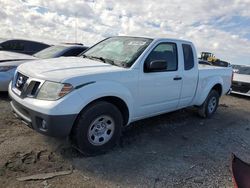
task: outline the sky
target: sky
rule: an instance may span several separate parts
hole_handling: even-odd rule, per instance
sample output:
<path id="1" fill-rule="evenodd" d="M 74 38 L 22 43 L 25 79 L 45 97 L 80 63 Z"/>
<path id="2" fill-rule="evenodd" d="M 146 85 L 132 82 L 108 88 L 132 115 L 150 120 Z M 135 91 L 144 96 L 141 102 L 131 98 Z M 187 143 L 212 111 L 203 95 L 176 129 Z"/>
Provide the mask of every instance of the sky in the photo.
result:
<path id="1" fill-rule="evenodd" d="M 182 0 L 90 0 L 0 0 L 0 38 L 19 38 L 36 40 L 52 44 L 64 42 L 78 42 L 90 46 L 103 39 L 110 36 L 123 35 L 137 36 L 158 37 L 175 38 L 189 40 L 195 44 L 198 54 L 202 51 L 209 51 L 215 54 L 219 58 L 234 64 L 245 64 L 250 65 L 250 0 L 191 0 L 193 1 Z"/>

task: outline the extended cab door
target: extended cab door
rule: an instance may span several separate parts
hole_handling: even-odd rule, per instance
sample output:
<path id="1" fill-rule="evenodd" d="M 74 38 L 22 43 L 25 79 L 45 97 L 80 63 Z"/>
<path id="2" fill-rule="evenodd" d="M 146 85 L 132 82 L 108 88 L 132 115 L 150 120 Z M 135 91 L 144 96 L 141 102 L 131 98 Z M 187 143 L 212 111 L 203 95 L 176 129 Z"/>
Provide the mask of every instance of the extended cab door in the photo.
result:
<path id="1" fill-rule="evenodd" d="M 139 89 L 138 101 L 137 101 L 139 108 L 137 112 L 137 117 L 145 117 L 153 115 L 164 112 L 167 112 L 176 109 L 178 105 L 182 86 L 182 77 L 178 61 L 178 51 L 177 44 L 173 42 L 158 42 L 154 47 L 149 53 L 146 57 L 140 72 L 138 85 Z M 147 66 L 149 63 L 155 61 L 167 61 L 167 66 L 165 70 L 153 71 L 148 71 Z"/>
<path id="2" fill-rule="evenodd" d="M 180 107 L 178 108 L 182 108 L 190 105 L 195 95 L 197 87 L 199 75 L 198 74 L 198 65 L 196 52 L 194 46 L 190 43 L 183 43 L 181 46 L 182 50 L 181 50 L 183 55 L 180 56 L 183 58 L 183 62 L 184 66 L 183 65 L 182 70 L 183 85 L 182 87 L 180 101 L 178 106 Z"/>

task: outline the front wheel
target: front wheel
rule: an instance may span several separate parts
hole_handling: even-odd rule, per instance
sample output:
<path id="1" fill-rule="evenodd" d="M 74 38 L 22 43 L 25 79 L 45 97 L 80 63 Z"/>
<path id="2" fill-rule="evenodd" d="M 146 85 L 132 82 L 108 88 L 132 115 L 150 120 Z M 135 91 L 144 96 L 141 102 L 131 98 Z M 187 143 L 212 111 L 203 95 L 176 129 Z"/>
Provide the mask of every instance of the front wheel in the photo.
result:
<path id="1" fill-rule="evenodd" d="M 117 107 L 110 103 L 103 101 L 94 103 L 81 112 L 78 119 L 75 124 L 72 132 L 72 136 L 73 144 L 84 154 L 88 156 L 100 154 L 104 153 L 110 149 L 115 146 L 120 137 L 123 120 L 121 113 Z"/>
<path id="2" fill-rule="evenodd" d="M 212 116 L 216 111 L 219 103 L 219 93 L 215 90 L 211 90 L 206 99 L 204 103 L 200 106 L 198 111 L 200 116 L 204 118 L 208 118 Z"/>

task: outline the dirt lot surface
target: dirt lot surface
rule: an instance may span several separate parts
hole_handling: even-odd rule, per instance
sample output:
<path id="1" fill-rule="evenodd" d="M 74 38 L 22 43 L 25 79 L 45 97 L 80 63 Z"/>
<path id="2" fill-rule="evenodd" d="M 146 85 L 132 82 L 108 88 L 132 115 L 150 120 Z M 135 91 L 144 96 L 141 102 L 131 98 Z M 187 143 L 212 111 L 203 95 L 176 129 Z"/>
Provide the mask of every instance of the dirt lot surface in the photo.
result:
<path id="1" fill-rule="evenodd" d="M 56 187 L 151 187 L 233 187 L 230 169 L 231 152 L 250 163 L 250 100 L 246 98 L 242 98 L 234 96 L 226 96 L 222 98 L 217 113 L 210 119 L 202 119 L 198 117 L 194 109 L 186 109 L 137 122 L 125 129 L 120 143 L 115 149 L 104 155 L 93 157 L 84 157 L 71 147 L 65 139 L 57 139 L 44 136 L 37 133 L 27 127 L 14 117 L 10 110 L 9 100 L 6 94 L 0 94 L 0 187 L 39 187 L 43 188 Z M 60 176 L 45 180 L 18 181 L 17 178 L 36 174 L 63 171 L 68 171 L 73 172 L 68 175 Z"/>

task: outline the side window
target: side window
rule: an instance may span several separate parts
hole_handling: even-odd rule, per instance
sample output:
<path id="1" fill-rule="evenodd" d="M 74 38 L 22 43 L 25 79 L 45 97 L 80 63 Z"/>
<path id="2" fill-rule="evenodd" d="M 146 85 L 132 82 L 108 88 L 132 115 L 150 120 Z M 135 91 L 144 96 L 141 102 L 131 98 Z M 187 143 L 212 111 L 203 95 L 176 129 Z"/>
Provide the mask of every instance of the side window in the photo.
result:
<path id="1" fill-rule="evenodd" d="M 191 45 L 186 44 L 182 44 L 183 51 L 184 57 L 184 68 L 185 70 L 189 70 L 193 68 L 194 66 L 194 60 L 193 51 Z"/>
<path id="2" fill-rule="evenodd" d="M 144 72 L 146 72 L 145 69 L 146 66 L 145 65 L 153 61 L 161 60 L 165 60 L 167 62 L 167 66 L 166 71 L 176 71 L 178 68 L 178 60 L 177 47 L 175 43 L 160 43 L 152 50 L 145 61 L 144 66 Z"/>

